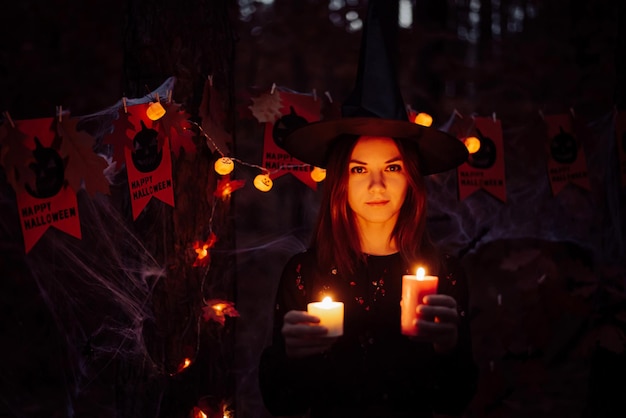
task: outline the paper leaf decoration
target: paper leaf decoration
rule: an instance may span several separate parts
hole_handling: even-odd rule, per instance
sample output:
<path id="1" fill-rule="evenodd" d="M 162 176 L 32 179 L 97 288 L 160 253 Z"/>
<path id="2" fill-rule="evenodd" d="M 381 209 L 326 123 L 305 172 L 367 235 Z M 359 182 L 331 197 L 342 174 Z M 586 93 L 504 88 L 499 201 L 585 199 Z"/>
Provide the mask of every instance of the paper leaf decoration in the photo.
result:
<path id="1" fill-rule="evenodd" d="M 217 241 L 217 236 L 213 233 L 211 233 L 205 242 L 195 241 L 193 245 L 195 251 L 197 255 L 196 259 L 192 266 L 195 267 L 207 267 L 210 263 L 211 257 L 210 250 L 214 245 Z"/>
<path id="2" fill-rule="evenodd" d="M 117 163 L 117 167 L 121 167 L 125 162 L 125 155 L 124 148 L 131 148 L 132 142 L 129 138 L 132 138 L 135 129 L 133 124 L 130 120 L 131 112 L 130 106 L 127 113 L 122 108 L 118 112 L 118 117 L 114 120 L 112 132 L 104 136 L 102 143 L 112 145 L 113 151 L 113 161 Z"/>
<path id="3" fill-rule="evenodd" d="M 280 95 L 278 94 L 274 94 L 266 93 L 252 99 L 253 103 L 250 108 L 254 116 L 258 121 L 260 123 L 272 123 L 282 116 L 281 108 L 283 107 Z"/>
<path id="4" fill-rule="evenodd" d="M 224 200 L 228 199 L 234 191 L 241 189 L 245 184 L 245 180 L 241 179 L 237 180 L 231 180 L 229 175 L 219 179 L 214 192 L 214 196 L 220 198 Z"/>
<path id="5" fill-rule="evenodd" d="M 156 122 L 156 129 L 161 136 L 169 137 L 171 149 L 177 156 L 181 148 L 190 153 L 196 153 L 196 146 L 192 140 L 193 133 L 190 129 L 191 126 L 189 122 L 190 115 L 186 111 L 182 110 L 182 105 L 173 103 L 164 103 L 164 107 L 166 111 L 165 115 Z"/>
<path id="6" fill-rule="evenodd" d="M 213 87 L 211 82 L 208 79 L 203 90 L 203 95 L 199 110 L 200 115 L 204 117 L 208 116 L 218 124 L 223 126 L 226 123 L 227 113 L 224 108 L 224 104 L 225 102 L 223 96 L 220 92 L 220 90 Z"/>
<path id="7" fill-rule="evenodd" d="M 56 123 L 56 129 L 57 133 L 62 139 L 61 146 L 59 152 L 62 156 L 67 156 L 68 160 L 65 172 L 66 179 L 73 190 L 78 191 L 83 186 L 91 197 L 97 192 L 105 194 L 110 194 L 109 184 L 104 174 L 104 170 L 108 167 L 107 161 L 93 151 L 95 140 L 91 135 L 84 131 L 79 131 L 75 128 L 80 119 L 70 117 L 66 113 L 61 121 Z"/>
<path id="8" fill-rule="evenodd" d="M 33 159 L 32 152 L 25 144 L 27 136 L 17 128 L 8 123 L 4 123 L 0 128 L 0 163 L 4 168 L 7 178 L 7 182 L 12 186 L 15 191 L 22 189 L 25 183 L 33 184 L 35 180 L 35 176 L 32 170 L 28 169 L 28 162 Z"/>
<path id="9" fill-rule="evenodd" d="M 220 299 L 211 299 L 206 302 L 206 306 L 202 307 L 203 313 L 202 317 L 204 321 L 208 321 L 213 320 L 221 325 L 225 325 L 225 316 L 234 317 L 239 317 L 240 315 L 234 306 L 234 303 L 232 302 Z"/>

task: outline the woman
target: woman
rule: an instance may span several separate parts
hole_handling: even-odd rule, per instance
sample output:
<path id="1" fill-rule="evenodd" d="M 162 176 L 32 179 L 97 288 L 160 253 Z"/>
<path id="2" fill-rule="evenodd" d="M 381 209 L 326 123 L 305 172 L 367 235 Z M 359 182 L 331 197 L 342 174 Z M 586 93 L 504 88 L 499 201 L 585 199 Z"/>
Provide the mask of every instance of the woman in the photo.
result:
<path id="1" fill-rule="evenodd" d="M 259 373 L 261 393 L 267 408 L 273 415 L 293 415 L 309 413 L 311 417 L 432 417 L 434 413 L 461 414 L 474 393 L 477 371 L 472 357 L 468 314 L 467 283 L 458 263 L 450 256 L 439 255 L 428 239 L 425 229 L 426 196 L 423 175 L 445 170 L 460 164 L 467 156 L 461 142 L 444 134 L 406 122 L 369 118 L 349 118 L 309 125 L 310 137 L 285 143 L 285 148 L 306 162 L 328 168 L 323 198 L 315 233 L 309 250 L 291 257 L 280 280 L 276 306 L 273 344 L 262 353 Z M 428 273 L 439 276 L 438 294 L 426 297 L 418 307 L 417 337 L 406 337 L 400 331 L 400 307 L 402 274 L 414 274 L 418 265 L 424 266 Z M 326 337 L 327 328 L 319 324 L 319 318 L 306 313 L 307 302 L 322 300 L 327 295 L 344 303 L 344 334 L 339 337 Z M 316 128 L 330 123 L 352 134 L 325 139 Z M 391 129 L 398 137 L 364 134 L 370 131 L 385 131 L 379 127 L 388 123 L 406 130 Z M 312 143 L 318 147 L 302 150 Z M 445 149 L 444 157 L 435 154 Z"/>
<path id="2" fill-rule="evenodd" d="M 474 394 L 477 372 L 472 356 L 468 312 L 468 287 L 462 270 L 453 257 L 439 254 L 428 239 L 425 226 L 426 200 L 423 176 L 453 169 L 468 159 L 467 150 L 458 139 L 441 131 L 409 122 L 395 76 L 388 43 L 397 27 L 397 18 L 390 1 L 369 0 L 356 86 L 342 108 L 342 118 L 312 123 L 298 127 L 278 144 L 299 161 L 327 169 L 321 208 L 310 249 L 291 258 L 283 270 L 277 294 L 272 344 L 261 355 L 259 373 L 261 394 L 268 410 L 275 415 L 308 415 L 312 418 L 355 417 L 403 418 L 461 414 Z M 415 337 L 408 337 L 401 332 L 400 300 L 403 274 L 415 274 L 417 266 L 423 266 L 429 274 L 439 276 L 437 294 L 425 297 L 416 308 Z M 321 300 L 327 295 L 344 303 L 343 335 L 331 338 L 317 316 L 307 314 L 307 303 Z"/>

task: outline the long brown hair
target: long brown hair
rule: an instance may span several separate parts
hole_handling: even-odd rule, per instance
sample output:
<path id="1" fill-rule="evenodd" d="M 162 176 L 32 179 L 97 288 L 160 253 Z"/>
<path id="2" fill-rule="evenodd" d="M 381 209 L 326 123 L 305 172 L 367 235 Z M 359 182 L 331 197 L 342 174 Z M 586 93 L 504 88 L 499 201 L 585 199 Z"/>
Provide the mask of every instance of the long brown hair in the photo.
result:
<path id="1" fill-rule="evenodd" d="M 345 135 L 338 138 L 332 148 L 329 157 L 321 204 L 316 227 L 311 244 L 316 251 L 320 267 L 324 270 L 336 267 L 339 273 L 349 274 L 354 272 L 358 262 L 364 260 L 365 256 L 361 250 L 359 234 L 354 215 L 348 204 L 348 192 L 349 162 L 352 151 L 360 137 L 352 135 Z M 423 177 L 420 172 L 420 157 L 416 145 L 410 140 L 393 138 L 403 158 L 408 182 L 407 193 L 392 234 L 402 258 L 407 266 L 413 266 L 419 262 L 435 269 L 435 250 L 426 231 L 426 190 Z"/>

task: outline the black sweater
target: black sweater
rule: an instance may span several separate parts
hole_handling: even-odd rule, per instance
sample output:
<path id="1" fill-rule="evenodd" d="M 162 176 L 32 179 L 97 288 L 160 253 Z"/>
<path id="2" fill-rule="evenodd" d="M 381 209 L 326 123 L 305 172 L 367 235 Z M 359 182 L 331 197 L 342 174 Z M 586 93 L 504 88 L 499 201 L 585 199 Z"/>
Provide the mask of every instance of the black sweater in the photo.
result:
<path id="1" fill-rule="evenodd" d="M 294 255 L 286 265 L 282 275 L 277 296 L 272 345 L 264 350 L 261 357 L 259 373 L 261 392 L 267 409 L 274 415 L 292 415 L 310 412 L 310 417 L 432 417 L 433 412 L 445 414 L 459 414 L 463 412 L 475 392 L 477 369 L 472 356 L 468 309 L 468 287 L 464 273 L 454 258 L 446 256 L 443 263 L 443 271 L 436 272 L 439 278 L 438 292 L 452 295 L 457 301 L 459 313 L 459 343 L 452 353 L 436 354 L 430 343 L 419 343 L 400 334 L 400 320 L 401 278 L 403 274 L 412 274 L 403 263 L 399 254 L 384 256 L 369 256 L 352 277 L 340 279 L 336 271 L 322 272 L 316 268 L 315 255 L 310 251 Z M 287 359 L 281 331 L 284 314 L 293 309 L 305 311 L 308 302 L 321 300 L 329 292 L 335 300 L 344 302 L 344 333 L 327 353 L 302 359 Z"/>

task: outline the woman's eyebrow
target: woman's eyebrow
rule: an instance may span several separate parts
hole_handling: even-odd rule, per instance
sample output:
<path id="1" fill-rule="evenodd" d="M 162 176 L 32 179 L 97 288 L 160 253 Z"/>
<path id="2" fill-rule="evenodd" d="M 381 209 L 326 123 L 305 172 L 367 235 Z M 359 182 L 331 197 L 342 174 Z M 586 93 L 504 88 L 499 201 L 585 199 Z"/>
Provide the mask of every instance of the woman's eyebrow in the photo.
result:
<path id="1" fill-rule="evenodd" d="M 351 163 L 364 165 L 368 165 L 366 164 L 368 163 L 364 162 L 354 159 L 352 159 L 348 162 Z"/>
<path id="2" fill-rule="evenodd" d="M 398 161 L 402 161 L 402 159 L 400 156 L 396 156 L 384 162 L 384 164 L 388 164 L 393 163 Z M 369 164 L 368 163 L 356 159 L 352 159 L 348 162 L 351 163 L 365 165 Z"/>

